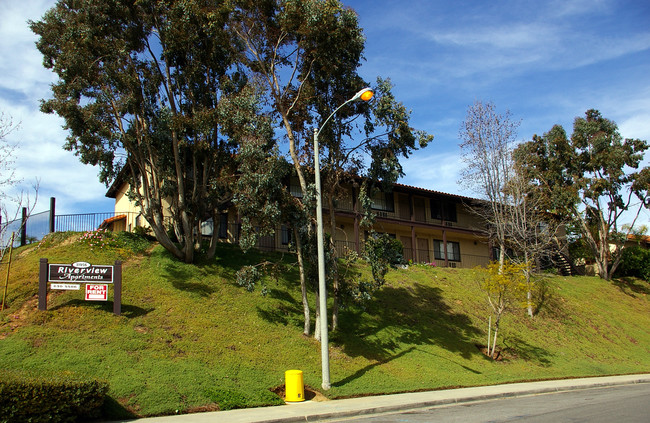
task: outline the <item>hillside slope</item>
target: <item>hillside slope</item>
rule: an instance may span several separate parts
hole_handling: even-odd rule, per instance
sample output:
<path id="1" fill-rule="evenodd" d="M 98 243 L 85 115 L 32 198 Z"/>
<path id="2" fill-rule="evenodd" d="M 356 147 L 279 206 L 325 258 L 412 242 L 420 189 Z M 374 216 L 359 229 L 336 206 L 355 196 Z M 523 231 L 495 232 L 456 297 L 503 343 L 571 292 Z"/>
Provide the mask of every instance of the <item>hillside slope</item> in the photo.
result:
<path id="1" fill-rule="evenodd" d="M 320 387 L 320 346 L 315 340 L 301 336 L 302 314 L 297 272 L 291 269 L 276 279 L 267 279 L 268 295 L 253 294 L 234 284 L 234 274 L 243 264 L 259 262 L 259 253 L 242 254 L 235 246 L 222 245 L 214 262 L 188 265 L 177 262 L 159 246 L 151 246 L 131 236 L 90 245 L 76 234 L 55 234 L 38 245 L 23 247 L 14 253 L 7 299 L 8 308 L 0 316 L 0 358 L 5 368 L 30 370 L 65 371 L 87 374 L 109 381 L 111 400 L 104 413 L 110 417 L 163 414 L 276 404 L 280 401 L 270 390 L 282 386 L 286 369 L 303 369 L 306 386 Z M 331 390 L 326 393 L 329 398 L 540 379 L 650 372 L 650 289 L 647 283 L 628 281 L 608 282 L 589 277 L 550 277 L 539 315 L 529 320 L 521 309 L 506 317 L 502 325 L 502 361 L 485 358 L 478 347 L 486 343 L 487 307 L 476 282 L 482 276 L 479 270 L 436 269 L 425 265 L 389 271 L 386 284 L 364 308 L 349 306 L 341 312 L 341 330 L 331 335 Z M 49 291 L 47 312 L 37 312 L 38 262 L 43 256 L 53 263 L 85 261 L 95 264 L 111 264 L 117 259 L 124 260 L 122 317 L 112 315 L 112 289 L 107 302 L 85 302 L 81 291 Z M 267 255 L 265 259 L 290 261 L 290 257 Z M 368 271 L 360 264 L 358 272 Z"/>

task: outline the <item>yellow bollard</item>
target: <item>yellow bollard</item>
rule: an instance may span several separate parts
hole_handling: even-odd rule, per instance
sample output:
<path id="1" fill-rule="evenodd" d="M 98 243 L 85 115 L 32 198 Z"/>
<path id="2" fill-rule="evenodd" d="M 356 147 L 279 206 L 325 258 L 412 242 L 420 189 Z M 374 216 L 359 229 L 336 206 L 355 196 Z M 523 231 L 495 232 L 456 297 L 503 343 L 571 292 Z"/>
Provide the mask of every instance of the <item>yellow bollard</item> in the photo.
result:
<path id="1" fill-rule="evenodd" d="M 304 391 L 303 372 L 300 370 L 287 370 L 285 373 L 285 402 L 299 402 L 304 401 Z"/>

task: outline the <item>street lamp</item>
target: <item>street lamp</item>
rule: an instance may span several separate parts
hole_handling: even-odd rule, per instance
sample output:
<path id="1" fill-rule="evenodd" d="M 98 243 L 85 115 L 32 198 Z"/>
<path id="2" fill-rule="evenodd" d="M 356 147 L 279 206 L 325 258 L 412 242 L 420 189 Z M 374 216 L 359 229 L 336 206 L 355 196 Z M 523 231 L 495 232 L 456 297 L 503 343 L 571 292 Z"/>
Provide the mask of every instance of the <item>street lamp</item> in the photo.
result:
<path id="1" fill-rule="evenodd" d="M 320 329 L 321 343 L 322 375 L 322 388 L 326 390 L 330 389 L 329 353 L 328 344 L 328 328 L 327 309 L 326 286 L 324 248 L 323 220 L 322 211 L 322 197 L 320 171 L 318 137 L 319 133 L 329 121 L 341 108 L 349 103 L 360 99 L 364 101 L 368 101 L 373 97 L 374 93 L 370 88 L 364 88 L 358 92 L 351 98 L 346 101 L 333 111 L 320 127 L 314 131 L 314 162 L 316 193 L 317 244 L 318 266 L 319 296 Z M 333 213 L 332 209 L 329 213 Z"/>

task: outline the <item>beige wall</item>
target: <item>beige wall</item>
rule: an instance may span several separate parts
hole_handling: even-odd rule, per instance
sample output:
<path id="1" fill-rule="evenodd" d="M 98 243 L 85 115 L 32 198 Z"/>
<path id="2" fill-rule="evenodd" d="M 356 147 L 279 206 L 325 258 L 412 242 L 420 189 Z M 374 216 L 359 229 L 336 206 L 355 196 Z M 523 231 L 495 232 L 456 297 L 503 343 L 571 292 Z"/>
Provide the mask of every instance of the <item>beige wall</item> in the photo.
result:
<path id="1" fill-rule="evenodd" d="M 405 246 L 405 256 L 416 262 L 435 262 L 439 265 L 447 265 L 461 267 L 471 267 L 488 264 L 490 254 L 486 239 L 478 235 L 475 229 L 481 226 L 474 215 L 455 197 L 436 196 L 455 205 L 456 221 L 446 221 L 432 218 L 431 207 L 431 196 L 402 193 L 397 191 L 393 193 L 394 211 L 374 210 L 376 215 L 375 232 L 392 234 Z M 356 250 L 362 248 L 366 237 L 366 231 L 361 229 L 355 230 L 357 223 L 354 219 L 352 189 L 348 189 L 337 202 L 336 230 L 334 236 L 337 249 L 341 255 L 345 249 Z M 143 217 L 137 218 L 140 211 L 128 198 L 126 194 L 129 185 L 124 184 L 117 193 L 115 205 L 116 214 L 127 214 L 126 230 L 132 231 L 137 225 L 149 226 Z M 446 261 L 442 259 L 435 259 L 434 240 L 444 241 L 458 243 L 460 251 L 460 261 Z M 275 235 L 261 239 L 259 246 L 264 249 L 286 250 L 288 246 L 283 241 L 282 228 L 278 225 Z M 227 237 L 219 238 L 224 242 L 237 243 L 239 238 L 238 217 L 234 210 L 229 210 L 228 215 Z M 324 215 L 325 232 L 330 232 L 328 211 Z M 215 222 L 213 230 L 219 230 L 220 222 Z M 411 217 L 411 203 L 416 207 Z"/>

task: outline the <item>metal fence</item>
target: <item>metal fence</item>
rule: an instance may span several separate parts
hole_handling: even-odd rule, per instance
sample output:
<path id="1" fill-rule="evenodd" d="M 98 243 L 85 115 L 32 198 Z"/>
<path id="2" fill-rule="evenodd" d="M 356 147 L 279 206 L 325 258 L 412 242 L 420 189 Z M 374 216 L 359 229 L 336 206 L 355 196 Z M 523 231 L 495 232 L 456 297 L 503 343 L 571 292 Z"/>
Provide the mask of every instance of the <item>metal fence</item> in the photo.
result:
<path id="1" fill-rule="evenodd" d="M 14 242 L 14 247 L 40 241 L 46 235 L 51 232 L 61 232 L 70 231 L 81 232 L 94 230 L 98 229 L 105 220 L 116 216 L 115 212 L 71 214 L 55 215 L 55 201 L 52 197 L 50 200 L 50 210 L 33 214 L 28 214 L 27 209 L 22 208 L 22 218 L 7 222 L 0 222 L 0 248 L 4 249 L 8 247 L 11 240 L 12 233 L 15 233 Z M 121 215 L 126 213 L 117 213 Z"/>
<path id="2" fill-rule="evenodd" d="M 112 212 L 105 212 L 101 213 L 95 213 L 73 214 L 55 216 L 55 232 L 62 232 L 69 231 L 80 232 L 94 230 L 98 228 L 105 220 L 116 216 L 116 213 Z M 121 215 L 126 213 L 117 213 Z"/>

